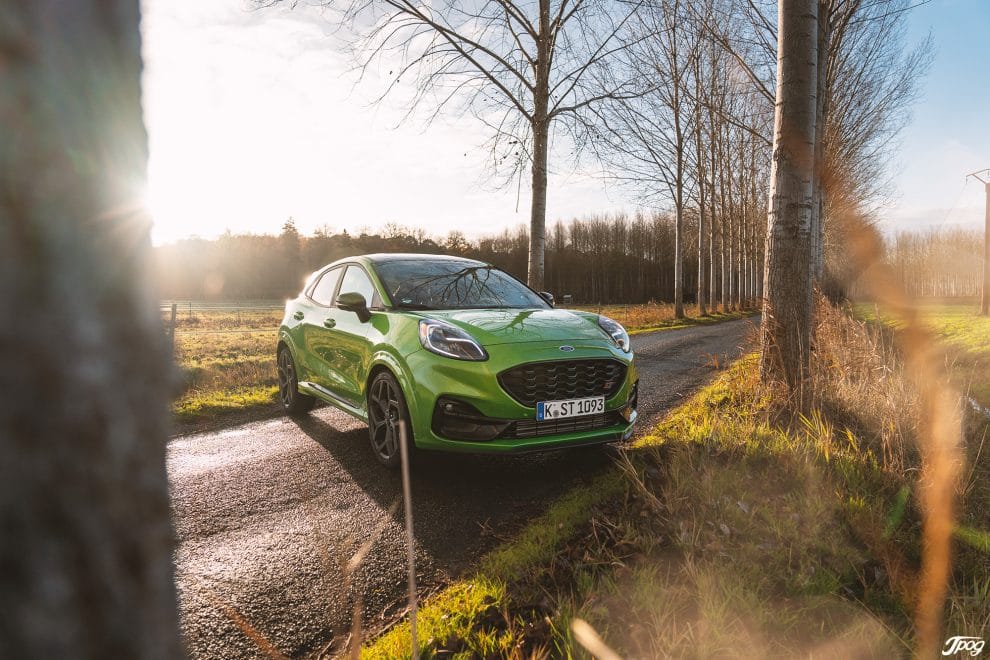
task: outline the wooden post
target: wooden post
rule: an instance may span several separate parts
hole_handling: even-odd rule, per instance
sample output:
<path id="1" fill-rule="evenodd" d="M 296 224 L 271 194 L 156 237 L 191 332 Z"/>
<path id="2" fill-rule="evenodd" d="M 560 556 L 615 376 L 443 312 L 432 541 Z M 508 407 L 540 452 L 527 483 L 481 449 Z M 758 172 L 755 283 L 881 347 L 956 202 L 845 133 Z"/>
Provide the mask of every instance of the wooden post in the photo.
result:
<path id="1" fill-rule="evenodd" d="M 985 220 L 983 285 L 981 303 L 981 314 L 985 316 L 990 315 L 990 169 L 985 169 L 970 173 L 966 176 L 967 180 L 971 177 L 983 183 L 985 188 Z"/>
<path id="2" fill-rule="evenodd" d="M 177 303 L 172 303 L 171 308 L 171 315 L 169 327 L 169 335 L 172 352 L 174 355 L 175 337 L 176 322 L 177 310 Z"/>
<path id="3" fill-rule="evenodd" d="M 984 263 L 983 286 L 981 308 L 981 313 L 984 317 L 990 315 L 990 181 L 985 184 L 985 225 L 984 248 Z"/>

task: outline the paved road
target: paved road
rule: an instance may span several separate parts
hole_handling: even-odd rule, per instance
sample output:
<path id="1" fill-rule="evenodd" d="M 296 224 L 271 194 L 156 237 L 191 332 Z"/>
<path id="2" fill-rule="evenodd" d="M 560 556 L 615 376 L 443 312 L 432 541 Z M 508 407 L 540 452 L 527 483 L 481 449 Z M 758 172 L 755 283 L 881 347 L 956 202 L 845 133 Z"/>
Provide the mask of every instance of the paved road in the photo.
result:
<path id="1" fill-rule="evenodd" d="M 374 631 L 403 611 L 406 585 L 403 521 L 392 509 L 402 491 L 399 476 L 379 466 L 368 449 L 366 428 L 336 410 L 322 407 L 305 420 L 275 419 L 173 440 L 169 446 L 168 467 L 178 545 L 175 556 L 183 629 L 191 655 L 197 658 L 265 658 L 265 645 L 291 657 L 313 657 L 344 642 L 358 596 L 363 602 L 365 626 Z M 431 456 L 417 464 L 412 484 L 420 591 L 426 593 L 448 582 L 485 551 L 512 534 L 562 492 L 593 477 L 609 463 L 609 452 L 601 447 L 518 457 Z M 714 355 L 720 365 L 738 355 L 753 335 L 755 322 L 748 319 L 714 325 L 639 335 L 633 340 L 641 382 L 641 430 L 714 374 Z M 375 541 L 347 589 L 343 566 L 364 543 Z"/>

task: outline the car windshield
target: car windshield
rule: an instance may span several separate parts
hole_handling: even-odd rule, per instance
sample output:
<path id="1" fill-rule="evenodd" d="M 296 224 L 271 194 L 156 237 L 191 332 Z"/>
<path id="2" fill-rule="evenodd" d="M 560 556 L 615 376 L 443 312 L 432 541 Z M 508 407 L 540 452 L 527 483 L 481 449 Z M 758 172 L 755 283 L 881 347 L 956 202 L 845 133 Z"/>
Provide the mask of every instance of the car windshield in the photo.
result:
<path id="1" fill-rule="evenodd" d="M 376 270 L 394 305 L 406 309 L 468 309 L 491 308 L 548 308 L 546 301 L 505 272 L 479 262 L 447 260 L 424 260 L 385 261 L 376 265 Z"/>

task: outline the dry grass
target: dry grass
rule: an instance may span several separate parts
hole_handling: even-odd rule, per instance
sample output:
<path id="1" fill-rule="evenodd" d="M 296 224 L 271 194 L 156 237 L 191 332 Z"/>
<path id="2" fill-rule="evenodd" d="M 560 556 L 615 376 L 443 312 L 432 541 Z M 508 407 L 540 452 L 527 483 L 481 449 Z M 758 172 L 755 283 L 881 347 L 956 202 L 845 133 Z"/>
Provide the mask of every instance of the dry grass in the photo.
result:
<path id="1" fill-rule="evenodd" d="M 990 317 L 979 315 L 977 302 L 933 302 L 920 305 L 919 311 L 924 324 L 945 346 L 957 388 L 974 398 L 986 407 L 990 407 Z M 853 307 L 857 317 L 896 328 L 902 326 L 892 314 L 875 305 L 860 304 Z"/>
<path id="2" fill-rule="evenodd" d="M 195 311 L 191 314 L 180 312 L 178 316 L 174 349 L 175 362 L 179 371 L 179 392 L 172 403 L 178 431 L 198 429 L 249 413 L 260 415 L 276 412 L 275 396 L 277 392 L 274 358 L 275 342 L 282 311 Z"/>
<path id="3" fill-rule="evenodd" d="M 778 406 L 779 397 L 759 386 L 753 366 L 743 362 L 659 427 L 645 450 L 626 462 L 625 471 L 643 499 L 662 503 L 657 534 L 671 542 L 669 552 L 641 557 L 626 576 L 598 581 L 589 600 L 607 598 L 608 606 L 597 611 L 583 602 L 562 608 L 595 623 L 618 648 L 636 657 L 733 655 L 747 657 L 810 655 L 840 657 L 908 654 L 916 642 L 913 617 L 922 591 L 922 461 L 917 442 L 924 427 L 917 388 L 910 380 L 890 330 L 856 321 L 836 308 L 819 309 L 814 377 L 817 399 L 814 413 L 793 417 Z M 990 542 L 990 488 L 984 478 L 989 467 L 982 449 L 989 425 L 974 414 L 967 421 L 967 458 L 972 475 L 957 488 L 960 503 L 947 612 L 944 635 L 983 635 L 990 626 Z"/>
<path id="4" fill-rule="evenodd" d="M 587 620 L 608 645 L 625 657 L 893 657 L 911 655 L 919 641 L 914 617 L 922 587 L 923 504 L 918 436 L 924 429 L 917 388 L 910 382 L 891 329 L 859 322 L 830 307 L 820 310 L 816 347 L 820 360 L 813 373 L 818 394 L 814 411 L 802 416 L 785 411 L 759 382 L 755 355 L 740 361 L 665 420 L 619 463 L 624 489 L 592 499 L 590 507 L 568 513 L 569 534 L 543 553 L 546 558 L 494 580 L 497 589 L 486 593 L 489 611 L 499 614 L 498 649 L 483 644 L 477 614 L 462 617 L 457 602 L 436 598 L 430 616 L 450 623 L 442 643 L 459 651 L 487 648 L 500 657 L 589 657 L 573 635 L 572 620 Z M 958 486 L 959 506 L 944 635 L 986 635 L 990 625 L 990 486 L 986 453 L 987 420 L 971 414 L 966 418 L 966 479 Z M 398 655 L 408 646 L 408 630 L 400 627 L 388 636 L 389 652 Z M 492 577 L 483 566 L 476 581 Z M 373 657 L 383 649 L 377 643 L 368 649 Z"/>

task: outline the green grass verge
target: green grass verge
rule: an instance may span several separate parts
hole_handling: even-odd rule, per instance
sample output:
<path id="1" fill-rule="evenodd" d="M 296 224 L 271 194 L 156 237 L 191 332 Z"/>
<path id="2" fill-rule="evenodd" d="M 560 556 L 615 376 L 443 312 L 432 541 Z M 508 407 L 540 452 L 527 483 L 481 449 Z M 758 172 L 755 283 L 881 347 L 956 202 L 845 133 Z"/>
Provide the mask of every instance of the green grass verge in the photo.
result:
<path id="1" fill-rule="evenodd" d="M 922 320 L 935 337 L 941 341 L 947 350 L 959 388 L 985 407 L 990 407 L 990 317 L 980 315 L 978 303 L 921 303 L 918 307 Z M 852 306 L 854 314 L 859 318 L 872 322 L 879 322 L 896 329 L 902 325 L 894 319 L 892 314 L 873 304 L 859 303 Z"/>
<path id="2" fill-rule="evenodd" d="M 515 615 L 509 611 L 509 585 L 521 575 L 532 575 L 541 571 L 586 521 L 596 507 L 621 495 L 625 488 L 620 472 L 614 468 L 598 478 L 591 484 L 571 491 L 552 505 L 547 512 L 531 523 L 513 540 L 482 558 L 476 571 L 470 576 L 454 583 L 422 604 L 418 617 L 418 633 L 421 649 L 427 657 L 443 649 L 452 650 L 462 657 L 508 657 L 519 644 L 519 633 L 511 627 L 524 619 L 526 612 Z M 404 621 L 363 649 L 362 658 L 401 658 L 411 656 L 411 629 L 408 621 Z"/>
<path id="3" fill-rule="evenodd" d="M 203 392 L 195 391 L 188 392 L 173 403 L 173 412 L 177 420 L 184 423 L 201 421 L 206 418 L 222 415 L 242 412 L 249 409 L 270 407 L 276 404 L 278 390 L 277 386 L 260 386 L 233 388 L 221 390 L 211 390 Z"/>
<path id="4" fill-rule="evenodd" d="M 868 375 L 892 355 L 870 353 L 885 345 L 851 322 L 821 344 L 822 409 L 806 417 L 782 418 L 770 394 L 759 385 L 755 355 L 738 361 L 643 437 L 616 467 L 586 489 L 571 492 L 515 539 L 484 559 L 475 573 L 428 600 L 421 611 L 419 640 L 427 655 L 451 657 L 588 657 L 569 627 L 575 617 L 587 621 L 615 650 L 629 657 L 783 656 L 894 657 L 912 653 L 912 613 L 917 594 L 921 552 L 921 512 L 910 435 L 893 427 L 910 422 L 910 410 L 895 419 L 889 413 L 912 399 L 891 382 L 901 377 L 896 368 L 868 387 L 848 376 L 856 364 Z M 990 534 L 990 475 L 982 447 L 990 426 L 972 415 L 966 425 L 969 468 L 961 489 L 953 570 L 946 610 L 946 635 L 983 635 L 990 627 Z M 409 657 L 412 642 L 407 622 L 364 647 L 365 658 Z M 835 317 L 828 322 L 832 329 L 847 322 Z"/>

